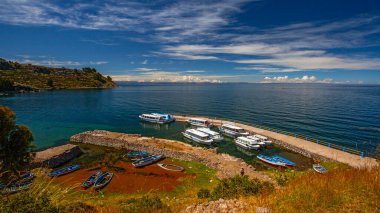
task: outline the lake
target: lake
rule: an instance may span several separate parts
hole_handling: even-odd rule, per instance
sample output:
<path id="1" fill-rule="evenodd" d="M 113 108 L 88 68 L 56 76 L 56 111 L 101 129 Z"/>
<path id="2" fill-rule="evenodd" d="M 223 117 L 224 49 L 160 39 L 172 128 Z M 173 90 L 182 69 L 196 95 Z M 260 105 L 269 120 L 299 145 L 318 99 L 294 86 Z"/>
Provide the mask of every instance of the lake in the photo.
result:
<path id="1" fill-rule="evenodd" d="M 122 132 L 133 133 L 179 140 L 183 140 L 181 133 L 188 125 L 179 122 L 169 125 L 156 125 L 139 122 L 138 114 L 153 112 L 164 112 L 197 115 L 233 119 L 255 124 L 265 125 L 269 127 L 282 129 L 293 133 L 306 135 L 336 144 L 369 152 L 373 152 L 376 146 L 380 144 L 380 85 L 299 84 L 239 84 L 235 83 L 227 84 L 191 84 L 121 83 L 119 88 L 105 89 L 65 90 L 13 95 L 0 97 L 0 104 L 11 107 L 17 114 L 17 122 L 28 126 L 33 132 L 35 136 L 35 143 L 39 149 L 66 143 L 71 135 L 88 130 L 101 129 Z M 220 150 L 241 156 L 229 139 Z M 267 152 L 279 152 L 274 149 Z"/>

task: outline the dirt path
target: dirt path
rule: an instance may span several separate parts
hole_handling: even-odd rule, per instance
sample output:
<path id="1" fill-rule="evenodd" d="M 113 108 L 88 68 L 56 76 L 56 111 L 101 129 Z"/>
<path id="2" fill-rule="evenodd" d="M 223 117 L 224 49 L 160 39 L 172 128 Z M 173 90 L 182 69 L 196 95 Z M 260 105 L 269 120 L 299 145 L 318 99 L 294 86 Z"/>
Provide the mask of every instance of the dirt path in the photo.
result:
<path id="1" fill-rule="evenodd" d="M 360 156 L 324 146 L 308 141 L 298 138 L 258 128 L 238 123 L 234 123 L 234 124 L 243 128 L 250 132 L 256 133 L 262 135 L 269 137 L 287 144 L 291 146 L 299 148 L 301 150 L 307 151 L 313 155 L 317 155 L 322 156 L 328 159 L 347 164 L 353 167 L 360 168 L 371 168 L 379 166 L 379 163 L 374 158 L 366 157 L 363 158 Z M 220 126 L 224 123 L 231 123 L 230 121 L 220 120 L 199 116 L 193 116 L 195 117 L 208 119 L 210 121 L 215 125 Z M 192 116 L 175 115 L 176 120 L 185 122 Z"/>

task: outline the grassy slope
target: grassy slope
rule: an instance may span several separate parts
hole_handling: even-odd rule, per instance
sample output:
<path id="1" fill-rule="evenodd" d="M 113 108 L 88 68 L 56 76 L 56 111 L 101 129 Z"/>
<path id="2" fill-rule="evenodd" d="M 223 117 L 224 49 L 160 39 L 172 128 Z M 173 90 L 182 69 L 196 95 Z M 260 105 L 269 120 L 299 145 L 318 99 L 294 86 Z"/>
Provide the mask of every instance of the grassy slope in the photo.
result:
<path id="1" fill-rule="evenodd" d="M 362 170 L 350 168 L 343 166 L 338 166 L 330 163 L 325 167 L 330 167 L 331 171 L 324 175 L 319 174 L 311 170 L 298 174 L 283 187 L 279 189 L 274 193 L 264 196 L 256 198 L 245 198 L 253 206 L 269 207 L 273 212 L 358 212 L 380 212 L 380 169 L 366 170 Z M 333 169 L 331 167 L 338 167 Z"/>

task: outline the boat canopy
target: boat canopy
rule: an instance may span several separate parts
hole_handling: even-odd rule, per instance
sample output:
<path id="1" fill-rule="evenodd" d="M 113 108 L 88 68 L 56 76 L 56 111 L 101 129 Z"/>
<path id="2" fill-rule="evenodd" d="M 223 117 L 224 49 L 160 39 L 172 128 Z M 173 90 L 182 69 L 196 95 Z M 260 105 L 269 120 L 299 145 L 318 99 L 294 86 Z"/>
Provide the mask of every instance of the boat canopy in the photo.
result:
<path id="1" fill-rule="evenodd" d="M 197 130 L 210 135 L 212 136 L 216 136 L 220 134 L 219 133 L 211 130 L 210 129 L 201 127 L 202 128 L 197 128 Z"/>
<path id="2" fill-rule="evenodd" d="M 198 138 L 204 139 L 208 139 L 209 137 L 209 135 L 200 131 L 199 131 L 195 129 L 187 129 L 186 132 L 188 134 Z"/>
<path id="3" fill-rule="evenodd" d="M 200 123 L 208 123 L 208 120 L 200 118 L 191 118 L 187 121 L 189 122 Z"/>
<path id="4" fill-rule="evenodd" d="M 243 128 L 236 126 L 235 126 L 231 124 L 225 124 L 221 126 L 223 127 L 221 128 L 229 129 L 229 130 L 241 133 L 246 132 Z"/>
<path id="5" fill-rule="evenodd" d="M 257 134 L 255 134 L 254 137 L 255 137 L 262 140 L 267 140 L 268 138 L 264 136 Z"/>

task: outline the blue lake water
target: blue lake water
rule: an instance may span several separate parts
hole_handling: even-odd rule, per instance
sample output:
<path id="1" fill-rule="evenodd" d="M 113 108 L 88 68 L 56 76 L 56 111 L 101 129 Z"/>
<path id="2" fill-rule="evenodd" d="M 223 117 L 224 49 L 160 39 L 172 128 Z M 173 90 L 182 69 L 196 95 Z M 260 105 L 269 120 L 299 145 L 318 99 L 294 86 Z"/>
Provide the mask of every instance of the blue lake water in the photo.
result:
<path id="1" fill-rule="evenodd" d="M 41 148 L 67 143 L 69 137 L 74 134 L 88 130 L 99 129 L 141 134 L 182 140 L 180 132 L 187 126 L 182 122 L 164 126 L 147 124 L 139 121 L 138 115 L 145 112 L 163 112 L 178 113 L 234 119 L 255 124 L 260 124 L 299 134 L 308 135 L 329 142 L 371 152 L 380 142 L 380 86 L 358 85 L 301 84 L 122 84 L 120 88 L 104 89 L 66 90 L 14 95 L 0 97 L 0 105 L 10 106 L 17 114 L 17 123 L 28 125 L 35 135 L 35 144 Z M 222 149 L 234 152 L 231 144 L 227 143 Z"/>

